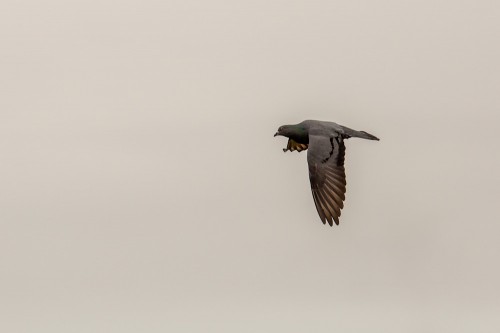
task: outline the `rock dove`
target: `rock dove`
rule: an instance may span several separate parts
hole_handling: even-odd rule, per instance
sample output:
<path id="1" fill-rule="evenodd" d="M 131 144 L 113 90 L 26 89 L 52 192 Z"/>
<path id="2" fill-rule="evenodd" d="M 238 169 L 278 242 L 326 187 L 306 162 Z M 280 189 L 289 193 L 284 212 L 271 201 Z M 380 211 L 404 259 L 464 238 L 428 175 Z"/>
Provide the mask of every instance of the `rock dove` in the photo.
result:
<path id="1" fill-rule="evenodd" d="M 309 169 L 309 175 L 313 199 L 318 213 L 321 220 L 324 225 L 327 221 L 333 227 L 333 221 L 338 225 L 345 198 L 346 186 L 344 163 L 345 149 L 344 140 L 352 137 L 356 137 L 371 140 L 379 140 L 378 138 L 364 131 L 357 131 L 337 124 L 333 122 L 310 120 L 306 120 L 296 125 L 284 125 L 280 127 L 274 136 L 284 136 L 289 138 L 287 146 L 283 151 L 299 151 L 308 150 L 307 157 Z"/>

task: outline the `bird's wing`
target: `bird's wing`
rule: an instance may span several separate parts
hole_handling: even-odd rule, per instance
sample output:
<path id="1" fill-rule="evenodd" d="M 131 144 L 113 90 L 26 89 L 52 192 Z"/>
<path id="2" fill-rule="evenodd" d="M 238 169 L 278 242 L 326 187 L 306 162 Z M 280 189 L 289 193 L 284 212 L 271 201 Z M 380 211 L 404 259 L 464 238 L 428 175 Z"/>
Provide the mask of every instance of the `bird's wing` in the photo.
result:
<path id="1" fill-rule="evenodd" d="M 308 147 L 308 145 L 306 144 L 298 143 L 292 139 L 289 139 L 288 142 L 287 147 L 283 149 L 284 152 L 289 151 L 296 151 L 300 152 L 307 149 Z"/>
<path id="2" fill-rule="evenodd" d="M 324 224 L 328 221 L 329 225 L 333 226 L 333 220 L 338 226 L 341 212 L 345 198 L 346 184 L 344 164 L 345 146 L 341 135 L 335 136 L 320 134 L 309 134 L 309 143 L 307 156 L 312 194 L 319 216 Z"/>

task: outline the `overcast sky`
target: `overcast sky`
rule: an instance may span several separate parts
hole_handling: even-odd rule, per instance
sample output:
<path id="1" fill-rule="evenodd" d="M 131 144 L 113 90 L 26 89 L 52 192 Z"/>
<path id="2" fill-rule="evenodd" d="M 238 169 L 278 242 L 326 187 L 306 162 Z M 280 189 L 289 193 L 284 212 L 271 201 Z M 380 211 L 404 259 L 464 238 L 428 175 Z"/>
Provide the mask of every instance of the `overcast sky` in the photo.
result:
<path id="1" fill-rule="evenodd" d="M 486 0 L 278 1 L 162 1 L 144 0 L 26 1 L 2 0 L 0 14 L 0 332 L 122 332 L 500 332 L 500 156 L 499 152 L 500 90 L 500 3 Z M 340 225 L 332 228 L 320 223 L 310 191 L 305 152 L 283 154 L 286 138 L 272 136 L 280 125 L 297 123 L 305 119 L 327 120 L 377 135 L 381 142 L 353 139 L 346 141 L 347 194 Z"/>

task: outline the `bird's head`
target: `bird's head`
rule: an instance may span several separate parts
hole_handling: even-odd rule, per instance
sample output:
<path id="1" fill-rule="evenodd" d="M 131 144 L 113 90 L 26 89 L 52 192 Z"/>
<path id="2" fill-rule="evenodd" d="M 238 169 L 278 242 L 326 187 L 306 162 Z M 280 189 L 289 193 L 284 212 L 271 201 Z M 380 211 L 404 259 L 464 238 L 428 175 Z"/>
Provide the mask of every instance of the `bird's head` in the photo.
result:
<path id="1" fill-rule="evenodd" d="M 292 125 L 284 125 L 279 127 L 277 132 L 274 135 L 274 137 L 278 136 L 282 136 L 289 137 L 293 134 Z"/>

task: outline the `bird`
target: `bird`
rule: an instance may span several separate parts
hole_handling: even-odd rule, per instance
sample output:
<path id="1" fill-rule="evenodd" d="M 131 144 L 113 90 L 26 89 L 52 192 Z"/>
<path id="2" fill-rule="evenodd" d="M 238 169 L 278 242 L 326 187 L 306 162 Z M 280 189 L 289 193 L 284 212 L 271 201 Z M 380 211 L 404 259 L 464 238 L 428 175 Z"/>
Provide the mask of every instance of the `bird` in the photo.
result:
<path id="1" fill-rule="evenodd" d="M 312 196 L 319 216 L 323 224 L 333 226 L 333 222 L 339 226 L 339 218 L 344 205 L 346 186 L 346 178 L 344 165 L 345 151 L 344 140 L 353 137 L 379 141 L 377 137 L 364 131 L 357 131 L 330 121 L 306 120 L 297 124 L 280 126 L 274 136 L 283 136 L 288 138 L 288 142 L 284 152 L 293 151 L 301 152 L 307 149 L 307 158 Z"/>

